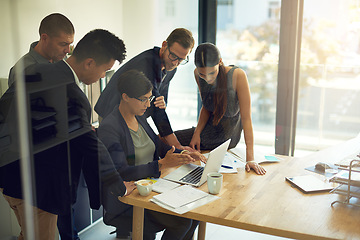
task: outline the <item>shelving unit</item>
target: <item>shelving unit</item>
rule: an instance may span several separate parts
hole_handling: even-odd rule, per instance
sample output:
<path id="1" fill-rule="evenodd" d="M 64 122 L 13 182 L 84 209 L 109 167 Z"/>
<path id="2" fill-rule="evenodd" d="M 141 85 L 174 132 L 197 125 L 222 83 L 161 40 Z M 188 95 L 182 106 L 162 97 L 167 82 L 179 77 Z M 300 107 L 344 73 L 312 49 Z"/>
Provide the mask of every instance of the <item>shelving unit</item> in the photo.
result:
<path id="1" fill-rule="evenodd" d="M 352 160 L 350 163 L 348 168 L 339 168 L 343 171 L 333 177 L 330 181 L 332 182 L 339 183 L 339 186 L 331 191 L 330 193 L 333 193 L 346 196 L 346 199 L 343 201 L 336 201 L 332 202 L 331 206 L 332 206 L 336 203 L 339 203 L 353 206 L 360 207 L 360 205 L 356 204 L 350 203 L 350 199 L 354 197 L 360 199 L 360 160 Z"/>
<path id="2" fill-rule="evenodd" d="M 70 140 L 75 138 L 87 132 L 89 130 L 80 127 L 73 131 L 69 126 L 69 122 L 73 119 L 69 112 L 67 90 L 67 86 L 74 82 L 61 80 L 62 81 L 42 82 L 44 81 L 26 82 L 26 107 L 27 115 L 30 157 L 32 163 L 34 154 L 41 152 L 61 144 L 65 145 L 68 152 L 67 156 L 70 156 Z M 19 142 L 16 99 L 15 94 L 15 89 L 11 88 L 1 97 L 0 106 L 0 139 L 6 137 L 6 145 L 0 145 L 0 167 L 1 167 L 16 161 L 20 159 L 20 149 Z M 33 100 L 38 98 L 42 98 L 47 107 L 51 107 L 56 113 L 53 117 L 56 123 L 54 125 L 56 130 L 56 134 L 42 141 L 34 142 L 33 138 L 31 112 Z M 88 189 L 82 176 L 80 186 L 79 184 L 77 202 L 75 206 L 75 225 L 79 231 L 91 225 L 102 217 L 102 208 L 95 210 L 90 209 L 88 197 Z"/>
<path id="3" fill-rule="evenodd" d="M 87 131 L 80 127 L 74 131 L 69 131 L 69 119 L 67 97 L 67 85 L 72 83 L 72 81 L 63 81 L 53 82 L 51 84 L 40 81 L 36 82 L 27 82 L 26 85 L 26 106 L 28 118 L 28 130 L 30 151 L 31 155 L 41 152 L 50 148 L 68 141 L 81 135 Z M 6 128 L 6 133 L 10 140 L 8 146 L 0 147 L 0 167 L 15 161 L 19 159 L 19 143 L 17 115 L 15 99 L 15 89 L 9 89 L 11 90 L 5 93 L 0 102 L 0 113 L 4 118 L 0 124 L 3 123 L 0 127 Z M 31 116 L 32 103 L 36 99 L 42 99 L 46 105 L 46 107 L 51 107 L 56 113 L 53 117 L 56 123 L 54 124 L 56 131 L 53 137 L 46 138 L 42 141 L 33 141 L 32 121 Z M 4 129 L 0 129 L 1 133 Z"/>

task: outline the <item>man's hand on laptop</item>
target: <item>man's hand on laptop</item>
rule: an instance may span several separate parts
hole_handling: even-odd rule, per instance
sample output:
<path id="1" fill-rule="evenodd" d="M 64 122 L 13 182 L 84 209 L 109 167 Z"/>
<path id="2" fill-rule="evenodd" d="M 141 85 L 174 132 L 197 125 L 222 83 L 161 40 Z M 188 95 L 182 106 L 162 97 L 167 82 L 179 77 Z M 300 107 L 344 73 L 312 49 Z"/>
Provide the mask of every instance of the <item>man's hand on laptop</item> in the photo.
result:
<path id="1" fill-rule="evenodd" d="M 196 151 L 191 152 L 189 151 L 185 151 L 187 152 L 182 152 L 182 154 L 186 154 L 189 155 L 196 160 L 203 161 L 201 162 L 205 163 L 207 162 L 207 158 L 202 154 L 201 153 Z"/>
<path id="2" fill-rule="evenodd" d="M 198 151 L 194 149 L 189 146 L 181 146 L 176 148 L 184 150 L 186 150 L 190 152 L 198 152 Z"/>
<path id="3" fill-rule="evenodd" d="M 160 172 L 163 168 L 164 169 L 179 166 L 181 165 L 190 163 L 196 161 L 193 157 L 188 154 L 184 154 L 174 153 L 175 149 L 175 148 L 173 145 L 172 148 L 166 153 L 165 157 L 159 160 L 159 168 Z"/>

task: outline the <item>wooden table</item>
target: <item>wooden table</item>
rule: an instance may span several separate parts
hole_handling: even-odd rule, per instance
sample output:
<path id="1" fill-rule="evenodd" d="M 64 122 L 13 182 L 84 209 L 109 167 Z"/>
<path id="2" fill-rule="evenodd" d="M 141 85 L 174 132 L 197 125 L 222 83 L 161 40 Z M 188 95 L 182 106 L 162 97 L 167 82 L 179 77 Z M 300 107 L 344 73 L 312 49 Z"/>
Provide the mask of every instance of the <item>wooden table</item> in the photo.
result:
<path id="1" fill-rule="evenodd" d="M 316 164 L 316 160 L 304 161 L 295 158 L 278 156 L 283 160 L 279 163 L 274 163 L 263 165 L 268 172 L 263 176 L 256 175 L 253 171 L 247 174 L 244 169 L 238 169 L 238 174 L 224 174 L 224 183 L 218 199 L 208 204 L 195 209 L 180 216 L 201 221 L 199 228 L 199 234 L 198 239 L 205 239 L 206 222 L 247 230 L 284 237 L 299 239 L 360 239 L 360 208 L 338 204 L 331 208 L 331 203 L 336 200 L 344 200 L 342 196 L 336 194 L 322 193 L 305 194 L 285 181 L 285 177 L 312 174 L 324 180 L 323 176 L 308 171 L 303 168 Z M 142 239 L 144 208 L 169 214 L 178 215 L 159 206 L 149 201 L 157 193 L 153 193 L 147 197 L 141 197 L 136 189 L 131 195 L 119 199 L 123 202 L 134 206 L 133 225 L 133 240 Z M 199 188 L 208 193 L 206 183 Z M 360 199 L 354 199 L 355 203 L 360 204 Z"/>

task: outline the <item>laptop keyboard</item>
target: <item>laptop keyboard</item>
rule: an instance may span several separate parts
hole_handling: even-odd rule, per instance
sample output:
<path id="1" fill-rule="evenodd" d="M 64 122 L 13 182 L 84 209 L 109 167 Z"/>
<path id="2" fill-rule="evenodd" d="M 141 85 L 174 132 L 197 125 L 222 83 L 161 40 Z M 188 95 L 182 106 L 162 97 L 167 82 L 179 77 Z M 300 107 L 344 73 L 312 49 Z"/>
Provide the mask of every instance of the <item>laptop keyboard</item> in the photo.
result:
<path id="1" fill-rule="evenodd" d="M 182 182 L 190 183 L 192 184 L 196 184 L 200 181 L 204 168 L 202 167 L 198 167 L 194 169 L 182 178 L 179 180 Z"/>

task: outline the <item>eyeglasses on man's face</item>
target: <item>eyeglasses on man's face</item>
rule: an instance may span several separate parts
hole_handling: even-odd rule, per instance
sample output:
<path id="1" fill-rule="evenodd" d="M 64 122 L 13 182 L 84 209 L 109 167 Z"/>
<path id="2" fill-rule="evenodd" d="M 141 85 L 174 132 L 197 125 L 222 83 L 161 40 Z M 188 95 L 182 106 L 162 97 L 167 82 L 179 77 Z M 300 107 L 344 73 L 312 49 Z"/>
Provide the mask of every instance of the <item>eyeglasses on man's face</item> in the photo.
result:
<path id="1" fill-rule="evenodd" d="M 189 62 L 189 56 L 186 56 L 185 60 L 184 58 L 181 58 L 177 56 L 177 55 L 172 52 L 171 53 L 170 47 L 167 47 L 167 48 L 169 52 L 168 58 L 172 61 L 179 61 L 179 64 L 184 65 Z"/>
<path id="2" fill-rule="evenodd" d="M 150 103 L 154 100 L 155 96 L 152 96 L 148 98 L 141 98 L 133 97 L 143 103 L 145 103 L 149 102 Z"/>

